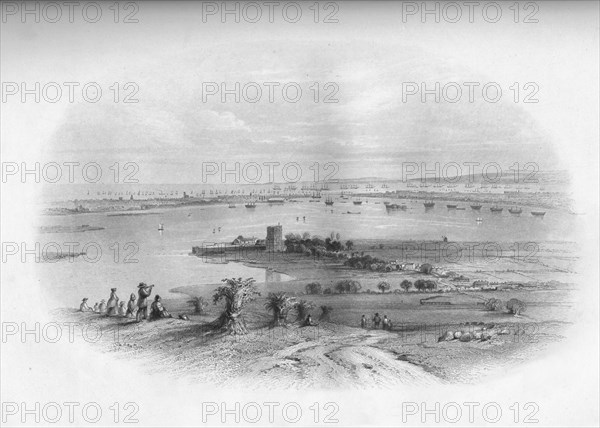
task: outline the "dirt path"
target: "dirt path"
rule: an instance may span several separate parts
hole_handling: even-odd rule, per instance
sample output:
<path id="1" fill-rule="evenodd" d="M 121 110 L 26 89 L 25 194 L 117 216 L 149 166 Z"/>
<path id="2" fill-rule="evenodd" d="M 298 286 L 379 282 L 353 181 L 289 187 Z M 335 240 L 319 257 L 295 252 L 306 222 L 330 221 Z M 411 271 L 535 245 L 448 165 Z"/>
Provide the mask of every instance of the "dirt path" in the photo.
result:
<path id="1" fill-rule="evenodd" d="M 336 337 L 323 337 L 314 341 L 299 343 L 276 352 L 271 356 L 257 359 L 242 380 L 247 388 L 259 388 L 270 387 L 303 389 L 310 388 L 326 389 L 331 388 L 350 388 L 361 389 L 375 387 L 390 387 L 396 385 L 429 385 L 442 383 L 443 381 L 419 367 L 405 361 L 400 361 L 395 353 L 378 348 L 375 344 L 388 336 L 386 332 L 371 331 L 371 332 L 343 334 Z"/>

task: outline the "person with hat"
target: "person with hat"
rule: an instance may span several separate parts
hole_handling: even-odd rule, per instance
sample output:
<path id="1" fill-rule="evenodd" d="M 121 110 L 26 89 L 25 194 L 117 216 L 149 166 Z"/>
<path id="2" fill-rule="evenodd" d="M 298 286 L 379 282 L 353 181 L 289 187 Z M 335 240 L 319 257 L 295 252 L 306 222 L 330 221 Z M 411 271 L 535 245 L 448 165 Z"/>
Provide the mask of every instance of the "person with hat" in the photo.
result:
<path id="1" fill-rule="evenodd" d="M 118 307 L 119 299 L 116 294 L 117 289 L 115 288 L 111 288 L 111 294 L 107 303 L 107 315 L 110 316 L 117 315 L 118 313 Z"/>
<path id="2" fill-rule="evenodd" d="M 127 311 L 125 315 L 127 317 L 135 317 L 137 310 L 136 299 L 136 295 L 133 293 L 131 293 L 129 303 L 128 301 L 127 307 Z"/>
<path id="3" fill-rule="evenodd" d="M 106 301 L 105 299 L 102 299 L 99 306 L 98 311 L 99 309 L 99 313 L 106 313 L 107 308 Z"/>
<path id="4" fill-rule="evenodd" d="M 83 298 L 81 303 L 80 306 L 80 311 L 82 312 L 93 311 L 93 309 L 89 307 L 87 303 L 88 299 L 87 297 L 85 298 Z"/>
<path id="5" fill-rule="evenodd" d="M 139 322 L 143 319 L 147 319 L 149 313 L 147 299 L 151 294 L 154 285 L 149 286 L 142 282 L 138 286 L 138 310 L 136 316 L 136 321 Z"/>

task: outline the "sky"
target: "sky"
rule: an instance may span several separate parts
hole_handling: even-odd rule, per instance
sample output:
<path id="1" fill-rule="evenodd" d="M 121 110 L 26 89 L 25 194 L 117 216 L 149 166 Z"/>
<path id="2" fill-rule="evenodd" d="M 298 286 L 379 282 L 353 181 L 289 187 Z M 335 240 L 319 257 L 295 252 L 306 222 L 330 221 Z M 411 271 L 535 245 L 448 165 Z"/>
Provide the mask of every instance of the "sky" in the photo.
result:
<path id="1" fill-rule="evenodd" d="M 7 95 L 3 86 L 1 139 L 3 159 L 16 162 L 57 161 L 97 162 L 105 168 L 115 162 L 135 162 L 139 167 L 138 179 L 145 183 L 187 183 L 200 181 L 202 163 L 298 162 L 308 178 L 308 164 L 334 162 L 339 166 L 336 179 L 369 176 L 396 178 L 403 163 L 496 162 L 506 171 L 516 163 L 535 162 L 542 169 L 577 169 L 597 159 L 598 126 L 598 3 L 537 2 L 538 10 L 520 10 L 517 24 L 509 3 L 501 3 L 502 16 L 497 23 L 487 22 L 480 9 L 475 9 L 471 24 L 466 7 L 458 23 L 451 23 L 455 12 L 448 9 L 437 24 L 434 15 L 403 15 L 401 2 L 336 2 L 337 7 L 321 4 L 317 24 L 311 3 L 301 4 L 302 16 L 297 23 L 287 22 L 277 7 L 269 23 L 268 6 L 258 1 L 264 16 L 256 23 L 245 22 L 254 16 L 251 9 L 236 22 L 234 15 L 219 16 L 224 3 L 216 2 L 217 14 L 204 16 L 200 2 L 138 2 L 138 10 L 120 10 L 119 21 L 133 11 L 137 23 L 114 22 L 114 12 L 103 4 L 102 19 L 90 24 L 75 10 L 73 23 L 68 22 L 66 9 L 59 23 L 35 22 L 30 16 L 10 15 L 4 9 L 1 33 L 1 81 L 27 84 L 57 82 L 64 91 L 58 103 L 34 102 L 30 95 L 23 104 L 19 95 Z M 85 102 L 78 88 L 95 81 L 102 91 L 100 102 Z M 433 89 L 437 83 L 449 91 L 437 103 L 432 94 L 421 100 L 421 88 Z M 73 102 L 69 102 L 65 82 L 78 82 Z M 238 83 L 240 100 L 231 94 L 222 99 L 221 88 L 234 89 Z M 457 102 L 448 102 L 457 86 L 463 91 Z M 493 85 L 487 102 L 482 95 L 482 86 Z M 490 102 L 496 87 L 503 91 L 497 102 Z M 470 103 L 467 81 L 476 86 Z M 302 91 L 297 102 L 290 102 L 299 86 Z M 258 102 L 246 101 L 257 97 L 256 86 L 263 91 Z M 138 103 L 124 103 L 127 93 Z M 339 22 L 323 23 L 327 15 Z M 117 103 L 114 88 L 115 81 L 119 90 Z M 527 16 L 540 22 L 523 22 Z M 268 84 L 274 89 L 271 103 Z M 281 89 L 287 84 L 287 100 Z M 405 95 L 416 88 L 417 94 Z"/>

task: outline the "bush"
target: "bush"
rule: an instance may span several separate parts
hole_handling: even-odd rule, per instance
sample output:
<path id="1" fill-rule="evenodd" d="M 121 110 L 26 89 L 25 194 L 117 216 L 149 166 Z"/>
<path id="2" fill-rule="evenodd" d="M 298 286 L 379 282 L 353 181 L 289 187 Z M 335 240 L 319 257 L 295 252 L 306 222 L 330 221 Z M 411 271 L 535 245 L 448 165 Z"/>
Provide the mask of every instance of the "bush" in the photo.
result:
<path id="1" fill-rule="evenodd" d="M 344 279 L 346 280 L 341 280 L 336 283 L 335 288 L 336 292 L 341 293 L 339 294 L 346 293 L 350 293 L 354 294 L 358 292 L 361 288 L 360 282 L 354 280 Z"/>
<path id="2" fill-rule="evenodd" d="M 312 282 L 308 284 L 305 286 L 306 294 L 321 294 L 322 292 L 322 287 L 320 283 L 318 282 Z"/>
<path id="3" fill-rule="evenodd" d="M 486 310 L 492 311 L 496 311 L 502 309 L 503 306 L 503 302 L 499 299 L 494 298 L 490 298 L 485 302 L 485 306 Z"/>
<path id="4" fill-rule="evenodd" d="M 323 290 L 323 294 L 332 294 L 332 292 L 331 288 L 328 287 Z"/>

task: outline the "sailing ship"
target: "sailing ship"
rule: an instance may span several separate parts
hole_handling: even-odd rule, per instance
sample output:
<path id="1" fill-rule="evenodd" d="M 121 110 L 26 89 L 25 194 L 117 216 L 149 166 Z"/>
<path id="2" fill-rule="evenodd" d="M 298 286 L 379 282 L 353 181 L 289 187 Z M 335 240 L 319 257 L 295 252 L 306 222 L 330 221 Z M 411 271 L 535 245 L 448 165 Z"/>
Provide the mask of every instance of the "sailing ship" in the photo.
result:
<path id="1" fill-rule="evenodd" d="M 333 205 L 334 202 L 333 201 L 331 197 L 327 197 L 325 201 L 325 204 L 328 205 Z"/>
<path id="2" fill-rule="evenodd" d="M 490 207 L 490 211 L 496 213 L 501 213 L 503 210 L 504 209 L 500 207 L 496 205 L 492 207 Z"/>
<path id="3" fill-rule="evenodd" d="M 520 214 L 522 213 L 522 209 L 518 207 L 514 206 L 516 207 L 512 207 L 508 209 L 509 213 L 514 214 Z"/>
<path id="4" fill-rule="evenodd" d="M 245 208 L 256 208 L 256 203 L 254 202 L 250 202 L 245 204 Z"/>
<path id="5" fill-rule="evenodd" d="M 471 209 L 476 210 L 480 210 L 482 207 L 482 205 L 471 205 L 471 207 L 470 205 Z"/>
<path id="6" fill-rule="evenodd" d="M 354 200 L 353 203 L 355 205 L 360 205 L 362 204 L 362 200 Z"/>
<path id="7" fill-rule="evenodd" d="M 430 208 L 434 207 L 435 203 L 432 201 L 428 201 L 424 203 L 425 208 Z"/>
<path id="8" fill-rule="evenodd" d="M 539 217 L 543 217 L 546 213 L 547 212 L 537 211 L 533 211 L 530 213 L 534 216 Z"/>
<path id="9" fill-rule="evenodd" d="M 457 208 L 457 204 L 447 204 L 447 208 L 450 209 L 455 209 Z"/>

